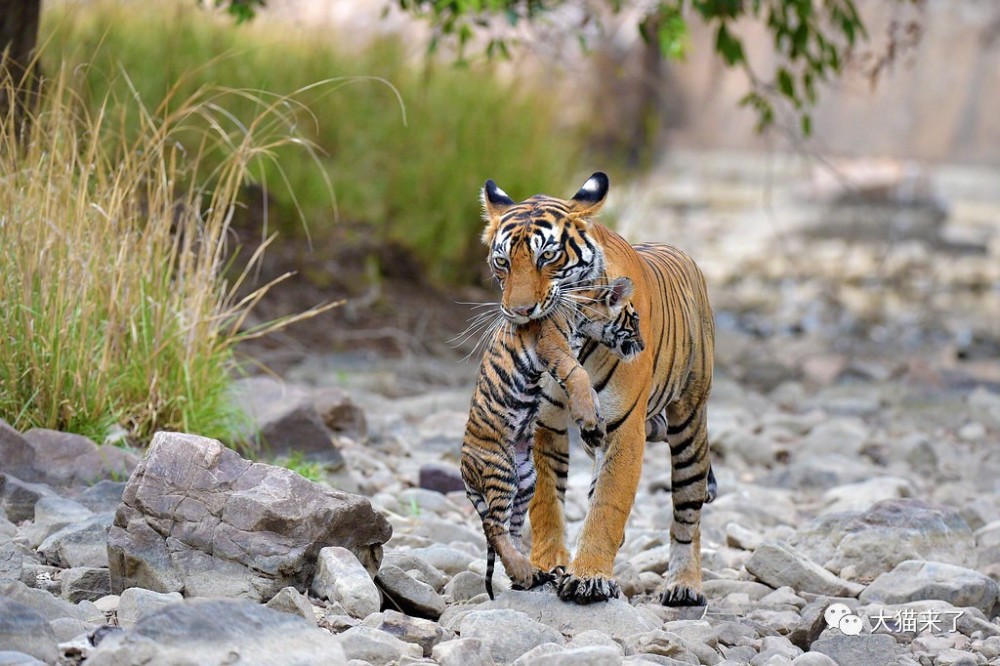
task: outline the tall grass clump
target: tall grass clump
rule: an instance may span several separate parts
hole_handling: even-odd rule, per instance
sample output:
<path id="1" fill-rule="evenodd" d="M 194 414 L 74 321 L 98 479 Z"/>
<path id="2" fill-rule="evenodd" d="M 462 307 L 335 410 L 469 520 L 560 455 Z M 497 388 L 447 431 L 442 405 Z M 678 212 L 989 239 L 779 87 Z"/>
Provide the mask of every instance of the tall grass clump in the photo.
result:
<path id="1" fill-rule="evenodd" d="M 110 95 L 121 99 L 126 84 L 117 73 L 127 70 L 140 97 L 153 107 L 172 90 L 182 98 L 205 85 L 255 89 L 280 96 L 315 86 L 295 97 L 314 113 L 316 123 L 298 128 L 319 150 L 323 171 L 316 170 L 307 155 L 286 148 L 275 153 L 287 183 L 270 163 L 253 177 L 267 182 L 274 227 L 291 234 L 305 234 L 295 206 L 300 206 L 314 239 L 328 232 L 337 218 L 363 223 L 381 240 L 398 242 L 415 252 L 433 278 L 455 281 L 477 276 L 483 262 L 477 239 L 481 229 L 478 192 L 486 178 L 493 178 L 518 197 L 572 187 L 579 176 L 594 171 L 578 163 L 580 141 L 561 115 L 558 99 L 530 81 L 498 76 L 490 63 L 457 68 L 452 62 L 425 61 L 394 38 L 383 38 L 360 50 L 348 47 L 326 28 L 297 28 L 263 15 L 241 27 L 199 10 L 190 0 L 149 3 L 103 1 L 53 5 L 44 15 L 42 38 L 47 44 L 45 60 L 80 65 L 84 100 L 98 106 Z M 243 123 L 257 111 L 249 100 L 227 107 Z M 336 78 L 350 88 L 337 90 L 339 84 L 313 85 Z M 323 177 L 333 182 L 336 207 Z M 402 113 L 396 93 L 406 106 Z"/>
<path id="2" fill-rule="evenodd" d="M 158 429 L 178 429 L 225 439 L 239 423 L 226 398 L 236 341 L 256 331 L 241 331 L 245 316 L 267 288 L 238 300 L 235 284 L 223 280 L 233 248 L 228 245 L 233 204 L 249 169 L 298 137 L 285 132 L 293 121 L 286 105 L 239 92 L 205 88 L 183 97 L 167 91 L 162 104 L 147 108 L 136 94 L 85 103 L 74 91 L 76 74 L 69 67 L 49 68 L 50 78 L 42 82 L 40 100 L 24 125 L 9 110 L 0 120 L 0 414 L 17 428 L 45 427 L 76 432 L 101 439 L 114 424 L 126 428 L 135 441 L 144 442 Z M 258 114 L 246 123 L 236 122 L 224 111 L 227 99 L 256 99 Z M 11 81 L 0 82 L 11 100 Z M 202 158 L 210 153 L 216 156 L 209 166 Z"/>

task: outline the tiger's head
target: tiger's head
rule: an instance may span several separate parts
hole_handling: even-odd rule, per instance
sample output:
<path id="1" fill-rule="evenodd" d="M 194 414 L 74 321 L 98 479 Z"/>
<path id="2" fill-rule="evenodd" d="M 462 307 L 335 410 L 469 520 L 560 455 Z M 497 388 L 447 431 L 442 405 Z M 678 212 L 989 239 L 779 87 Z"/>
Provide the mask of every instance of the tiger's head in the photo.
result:
<path id="1" fill-rule="evenodd" d="M 571 199 L 565 200 L 543 195 L 536 195 L 517 203 L 491 180 L 487 181 L 482 191 L 485 226 L 482 238 L 489 249 L 487 261 L 502 290 L 500 311 L 509 321 L 519 324 L 551 315 L 576 290 L 587 289 L 592 281 L 602 275 L 604 270 L 604 255 L 600 247 L 588 234 L 589 218 L 597 214 L 603 205 L 609 189 L 608 176 L 599 172 L 592 175 Z"/>

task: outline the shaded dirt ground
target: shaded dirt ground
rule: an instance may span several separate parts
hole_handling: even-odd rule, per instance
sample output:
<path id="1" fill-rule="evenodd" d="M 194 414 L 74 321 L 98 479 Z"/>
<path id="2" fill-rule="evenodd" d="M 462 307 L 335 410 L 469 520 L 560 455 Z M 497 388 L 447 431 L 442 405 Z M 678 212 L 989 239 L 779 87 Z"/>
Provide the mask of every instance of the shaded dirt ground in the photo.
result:
<path id="1" fill-rule="evenodd" d="M 706 274 L 720 334 L 717 369 L 765 389 L 805 373 L 818 381 L 852 366 L 886 377 L 913 374 L 933 383 L 1000 382 L 996 362 L 1000 355 L 1000 200 L 993 186 L 997 173 L 985 168 L 916 165 L 882 160 L 860 160 L 823 163 L 803 157 L 723 153 L 676 153 L 646 176 L 631 183 L 614 182 L 606 217 L 631 241 L 669 241 L 693 255 Z M 401 247 L 378 245 L 362 225 L 345 223 L 331 236 L 278 241 L 266 253 L 255 283 L 260 285 L 288 271 L 295 275 L 274 287 L 257 309 L 254 323 L 292 314 L 322 303 L 344 300 L 343 306 L 269 336 L 243 344 L 242 351 L 279 374 L 314 364 L 321 357 L 350 372 L 368 365 L 431 358 L 450 363 L 467 355 L 472 345 L 449 342 L 465 329 L 474 303 L 496 298 L 485 276 L 477 286 L 443 288 L 427 282 L 417 261 Z M 450 386 L 469 377 L 474 362 L 435 373 L 439 382 Z M 239 239 L 247 254 L 259 239 L 244 229 Z M 725 344 L 727 334 L 750 343 Z"/>
<path id="2" fill-rule="evenodd" d="M 418 261 L 404 248 L 397 245 L 383 246 L 373 241 L 370 231 L 360 224 L 345 224 L 332 236 L 318 236 L 309 241 L 303 238 L 278 239 L 265 253 L 259 270 L 248 286 L 255 288 L 290 272 L 291 276 L 273 286 L 254 312 L 250 325 L 289 316 L 322 304 L 343 301 L 340 307 L 292 325 L 277 333 L 242 343 L 239 351 L 280 375 L 309 356 L 341 354 L 361 359 L 398 359 L 419 354 L 456 360 L 468 353 L 467 346 L 450 341 L 465 328 L 472 311 L 467 303 L 491 300 L 490 290 L 472 285 L 445 288 L 428 282 Z M 241 257 L 248 257 L 260 243 L 251 230 L 240 229 Z"/>

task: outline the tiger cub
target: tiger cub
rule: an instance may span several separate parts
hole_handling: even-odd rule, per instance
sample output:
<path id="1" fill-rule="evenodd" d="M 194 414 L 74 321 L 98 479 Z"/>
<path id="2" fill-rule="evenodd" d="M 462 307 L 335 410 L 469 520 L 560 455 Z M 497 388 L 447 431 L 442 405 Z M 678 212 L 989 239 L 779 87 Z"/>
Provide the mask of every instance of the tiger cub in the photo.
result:
<path id="1" fill-rule="evenodd" d="M 567 393 L 569 413 L 579 426 L 586 446 L 601 447 L 605 436 L 604 424 L 589 377 L 575 357 L 585 337 L 602 343 L 627 362 L 644 350 L 637 315 L 630 301 L 633 288 L 630 278 L 620 277 L 608 285 L 595 287 L 576 297 L 577 306 L 562 309 L 547 318 L 532 320 L 500 333 L 484 354 L 474 391 L 461 452 L 461 471 L 469 498 L 481 518 L 487 542 L 486 590 L 493 599 L 492 576 L 498 553 L 515 588 L 528 589 L 550 580 L 549 574 L 537 570 L 519 550 L 521 530 L 534 489 L 535 473 L 532 448 L 535 419 L 541 397 L 539 383 L 544 372 L 548 372 Z"/>

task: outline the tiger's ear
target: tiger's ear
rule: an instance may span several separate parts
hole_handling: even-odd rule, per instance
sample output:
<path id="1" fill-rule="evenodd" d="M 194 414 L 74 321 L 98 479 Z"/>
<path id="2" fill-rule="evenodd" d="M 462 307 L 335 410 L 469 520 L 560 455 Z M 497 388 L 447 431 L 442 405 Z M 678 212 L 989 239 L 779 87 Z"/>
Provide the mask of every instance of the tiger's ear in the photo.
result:
<path id="1" fill-rule="evenodd" d="M 487 220 L 491 218 L 498 218 L 508 209 L 515 204 L 511 197 L 498 186 L 492 179 L 486 181 L 481 194 L 482 201 L 484 208 L 484 213 Z"/>
<path id="2" fill-rule="evenodd" d="M 486 181 L 481 193 L 481 198 L 483 206 L 483 217 L 486 224 L 482 236 L 482 241 L 487 244 L 491 243 L 493 237 L 496 231 L 500 216 L 516 203 L 491 179 Z"/>
<path id="3" fill-rule="evenodd" d="M 608 194 L 610 182 L 608 176 L 602 172 L 595 172 L 582 186 L 570 201 L 573 214 L 582 217 L 596 215 L 602 207 Z"/>
<path id="4" fill-rule="evenodd" d="M 634 290 L 634 285 L 631 279 L 627 277 L 619 277 L 614 280 L 608 285 L 604 299 L 608 307 L 613 310 L 620 309 L 632 295 Z"/>

